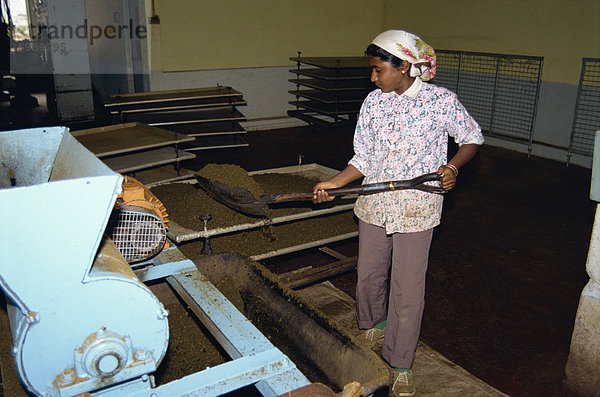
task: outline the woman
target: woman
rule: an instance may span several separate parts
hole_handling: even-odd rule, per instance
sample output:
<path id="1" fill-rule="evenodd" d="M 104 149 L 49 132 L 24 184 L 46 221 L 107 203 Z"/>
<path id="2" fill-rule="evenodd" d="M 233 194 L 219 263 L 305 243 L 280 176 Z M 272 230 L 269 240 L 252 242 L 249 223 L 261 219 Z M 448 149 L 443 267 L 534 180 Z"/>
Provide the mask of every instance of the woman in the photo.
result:
<path id="1" fill-rule="evenodd" d="M 459 168 L 473 158 L 483 142 L 481 129 L 451 91 L 425 82 L 435 77 L 436 61 L 434 49 L 414 34 L 399 30 L 389 30 L 378 35 L 366 51 L 371 69 L 371 80 L 378 88 L 368 95 L 361 108 L 354 136 L 354 155 L 345 168 L 330 180 L 318 183 L 313 190 L 313 202 L 333 200 L 324 189 L 338 188 L 364 176 L 364 183 L 411 179 L 425 173 L 436 172 L 443 176 L 440 183 L 444 191 L 454 188 Z M 372 344 L 383 338 L 382 356 L 396 371 L 392 389 L 395 396 L 413 396 L 415 391 L 411 372 L 419 336 L 424 303 L 425 279 L 433 230 L 440 222 L 443 199 L 442 195 L 413 190 L 401 190 L 358 197 L 354 210 L 359 222 L 359 255 L 357 271 L 356 303 L 359 329 L 365 329 L 364 338 Z M 455 156 L 447 163 L 448 136 L 453 137 L 459 148 Z"/>

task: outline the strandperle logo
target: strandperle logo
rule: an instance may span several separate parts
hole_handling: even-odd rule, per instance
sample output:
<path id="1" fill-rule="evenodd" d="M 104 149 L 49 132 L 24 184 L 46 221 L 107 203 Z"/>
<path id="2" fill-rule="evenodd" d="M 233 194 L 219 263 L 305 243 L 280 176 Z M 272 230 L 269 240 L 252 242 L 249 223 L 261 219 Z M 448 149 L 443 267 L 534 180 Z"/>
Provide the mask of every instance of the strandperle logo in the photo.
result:
<path id="1" fill-rule="evenodd" d="M 30 34 L 32 39 L 66 40 L 79 39 L 86 39 L 91 46 L 96 42 L 103 39 L 117 39 L 132 38 L 145 39 L 147 36 L 147 28 L 143 25 L 134 25 L 133 20 L 129 19 L 129 24 L 108 25 L 104 26 L 89 24 L 86 18 L 82 24 L 74 25 L 38 25 L 29 27 Z"/>

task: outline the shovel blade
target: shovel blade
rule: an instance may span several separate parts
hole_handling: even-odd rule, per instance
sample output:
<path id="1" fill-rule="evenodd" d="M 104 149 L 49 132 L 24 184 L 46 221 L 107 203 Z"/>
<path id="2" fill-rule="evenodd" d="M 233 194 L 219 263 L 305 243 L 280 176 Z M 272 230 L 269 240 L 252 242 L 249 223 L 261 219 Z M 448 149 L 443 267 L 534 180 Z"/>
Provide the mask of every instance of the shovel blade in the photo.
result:
<path id="1" fill-rule="evenodd" d="M 264 209 L 266 204 L 257 200 L 248 189 L 235 186 L 230 186 L 226 184 L 203 177 L 195 173 L 195 177 L 202 188 L 210 197 L 234 210 L 247 215 L 258 217 L 268 217 Z"/>

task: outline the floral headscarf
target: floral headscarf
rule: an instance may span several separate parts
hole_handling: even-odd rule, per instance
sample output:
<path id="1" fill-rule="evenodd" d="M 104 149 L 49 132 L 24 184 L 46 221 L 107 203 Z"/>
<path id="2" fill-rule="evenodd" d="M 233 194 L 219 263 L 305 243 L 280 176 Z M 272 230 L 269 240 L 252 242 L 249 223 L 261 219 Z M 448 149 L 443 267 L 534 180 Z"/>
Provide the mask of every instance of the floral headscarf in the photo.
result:
<path id="1" fill-rule="evenodd" d="M 420 38 L 414 34 L 400 30 L 388 30 L 378 35 L 371 43 L 374 44 L 400 59 L 408 61 L 411 65 L 410 72 L 410 77 L 418 77 L 425 81 L 431 80 L 435 76 L 436 70 L 436 58 L 434 49 Z"/>

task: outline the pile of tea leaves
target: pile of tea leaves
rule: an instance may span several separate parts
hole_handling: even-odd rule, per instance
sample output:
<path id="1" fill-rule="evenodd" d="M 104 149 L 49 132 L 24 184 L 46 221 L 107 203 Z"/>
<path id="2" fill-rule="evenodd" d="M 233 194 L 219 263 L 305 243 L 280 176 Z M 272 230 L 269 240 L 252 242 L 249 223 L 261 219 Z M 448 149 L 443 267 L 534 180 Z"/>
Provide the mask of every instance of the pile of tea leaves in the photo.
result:
<path id="1" fill-rule="evenodd" d="M 247 256 L 257 255 L 279 249 L 356 231 L 357 227 L 352 211 L 347 211 L 227 234 L 212 236 L 209 243 L 214 253 L 237 252 Z M 196 183 L 181 182 L 155 186 L 151 190 L 165 206 L 172 222 L 192 231 L 204 231 L 204 221 L 199 218 L 204 214 L 210 214 L 211 218 L 207 225 L 208 230 L 256 222 L 262 219 L 240 213 L 215 200 Z M 319 180 L 306 177 L 299 173 L 263 173 L 250 176 L 247 171 L 237 165 L 225 164 L 209 164 L 198 172 L 202 177 L 232 186 L 247 188 L 256 197 L 266 194 L 311 191 Z M 265 207 L 265 211 L 269 219 L 346 204 L 354 202 L 354 198 L 339 198 L 331 202 L 319 204 L 314 204 L 309 200 L 282 203 Z M 198 258 L 205 242 L 201 239 L 179 244 L 179 249 L 190 259 Z"/>
<path id="2" fill-rule="evenodd" d="M 210 163 L 195 173 L 211 181 L 216 181 L 231 187 L 247 189 L 256 199 L 265 194 L 263 188 L 250 176 L 248 174 L 246 170 L 239 166 L 231 164 L 218 164 Z"/>

